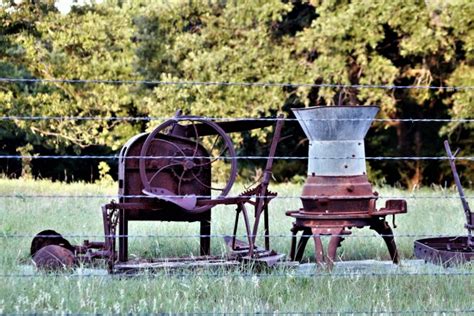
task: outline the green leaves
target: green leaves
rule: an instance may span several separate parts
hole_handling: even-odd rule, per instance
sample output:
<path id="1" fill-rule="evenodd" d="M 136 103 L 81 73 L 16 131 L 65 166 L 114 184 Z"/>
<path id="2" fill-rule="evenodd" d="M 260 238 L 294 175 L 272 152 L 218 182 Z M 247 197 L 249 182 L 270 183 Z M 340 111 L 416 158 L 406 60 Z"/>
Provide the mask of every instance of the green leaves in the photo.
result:
<path id="1" fill-rule="evenodd" d="M 196 5 L 197 2 L 183 2 L 179 7 L 179 14 L 174 6 L 158 13 L 148 10 L 140 17 L 137 34 L 140 41 L 138 53 L 146 52 L 147 65 L 156 70 L 154 78 L 161 73 L 159 80 L 170 81 L 268 82 L 286 82 L 301 76 L 304 72 L 299 62 L 292 56 L 290 42 L 274 42 L 269 30 L 272 23 L 278 20 L 292 7 L 279 1 L 230 1 L 225 5 Z M 169 116 L 179 108 L 189 113 L 214 117 L 242 117 L 268 115 L 283 105 L 286 95 L 281 89 L 267 88 L 204 86 L 177 86 L 157 86 L 143 104 L 143 111 L 155 116 Z M 165 44 L 155 45 L 156 38 L 148 35 L 151 29 Z M 175 67 L 168 71 L 171 65 Z"/>
<path id="2" fill-rule="evenodd" d="M 310 1 L 252 0 L 232 1 L 181 0 L 157 1 L 145 0 L 129 1 L 109 0 L 102 3 L 75 7 L 65 16 L 55 9 L 53 1 L 35 2 L 23 1 L 16 5 L 6 2 L 0 8 L 0 75 L 4 77 L 43 78 L 186 81 L 207 82 L 270 82 L 393 85 L 473 86 L 474 26 L 474 5 L 468 0 L 446 1 L 413 1 L 405 0 L 383 1 Z M 459 90 L 453 91 L 417 89 L 295 88 L 199 85 L 119 85 L 88 83 L 76 84 L 56 82 L 50 83 L 0 84 L 0 115 L 75 116 L 172 116 L 179 108 L 188 114 L 216 117 L 256 117 L 273 115 L 280 110 L 288 111 L 292 106 L 333 105 L 340 103 L 351 105 L 375 104 L 381 106 L 381 117 L 388 118 L 472 117 L 472 91 Z M 114 152 L 130 137 L 147 127 L 141 123 L 87 120 L 44 120 L 1 122 L 5 137 L 19 139 L 18 147 L 31 144 L 34 150 L 62 153 L 67 152 L 84 153 L 97 145 Z M 411 156 L 438 154 L 443 146 L 431 137 L 439 133 L 463 139 L 472 139 L 473 124 L 430 125 L 409 127 L 403 124 L 385 124 L 388 134 L 380 137 L 374 136 L 368 150 L 387 148 L 390 154 Z M 265 140 L 268 129 L 235 138 L 244 151 L 243 139 Z M 298 147 L 296 139 L 284 149 L 289 154 Z M 392 167 L 374 164 L 373 168 L 383 168 L 388 172 L 394 172 Z M 419 165 L 409 172 L 419 175 L 424 167 Z M 388 178 L 402 179 L 403 165 L 399 174 Z M 473 141 L 467 140 L 464 145 L 469 149 Z"/>
<path id="3" fill-rule="evenodd" d="M 130 18 L 124 18 L 125 12 L 117 6 L 104 6 L 89 7 L 63 15 L 54 10 L 50 10 L 39 16 L 26 16 L 27 10 L 12 8 L 12 12 L 23 18 L 30 19 L 34 25 L 34 32 L 22 29 L 8 36 L 13 47 L 21 47 L 21 54 L 12 54 L 4 58 L 5 62 L 24 69 L 28 76 L 49 79 L 61 78 L 72 79 L 109 79 L 120 80 L 137 78 L 133 75 L 134 54 L 133 45 L 130 41 L 132 33 Z M 10 99 L 9 108 L 4 110 L 3 115 L 65 116 L 128 116 L 128 110 L 134 103 L 128 87 L 99 84 L 73 84 L 57 82 L 49 84 L 30 84 L 28 90 L 16 89 Z M 18 127 L 27 131 L 29 141 L 36 145 L 62 152 L 72 146 L 78 154 L 89 145 L 104 145 L 116 149 L 128 138 L 136 132 L 128 130 L 126 134 L 114 137 L 112 143 L 108 133 L 114 133 L 114 124 L 104 121 L 43 120 L 45 121 L 24 121 L 16 123 Z M 10 23 L 20 23 L 18 20 Z M 6 74 L 7 78 L 13 74 Z"/>

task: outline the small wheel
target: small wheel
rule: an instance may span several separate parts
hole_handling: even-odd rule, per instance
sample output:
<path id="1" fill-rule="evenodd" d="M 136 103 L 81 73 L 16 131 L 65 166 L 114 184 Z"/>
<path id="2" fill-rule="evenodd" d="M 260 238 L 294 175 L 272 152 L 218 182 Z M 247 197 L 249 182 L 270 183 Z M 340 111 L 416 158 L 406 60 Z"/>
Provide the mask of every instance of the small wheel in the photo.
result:
<path id="1" fill-rule="evenodd" d="M 149 134 L 142 147 L 139 162 L 139 171 L 144 193 L 176 204 L 191 213 L 199 213 L 211 209 L 209 205 L 196 206 L 197 199 L 205 196 L 210 199 L 214 192 L 217 192 L 218 198 L 226 196 L 229 192 L 237 176 L 237 164 L 235 152 L 231 139 L 220 126 L 213 122 L 199 117 L 181 116 L 169 120 L 160 125 Z M 212 185 L 217 183 L 223 178 L 227 179 L 223 185 Z M 218 166 L 224 170 L 224 174 L 215 172 Z"/>
<path id="2" fill-rule="evenodd" d="M 56 245 L 51 244 L 41 248 L 33 255 L 33 260 L 37 268 L 43 270 L 57 270 L 71 268 L 75 265 L 75 258 L 73 252 L 63 247 Z"/>

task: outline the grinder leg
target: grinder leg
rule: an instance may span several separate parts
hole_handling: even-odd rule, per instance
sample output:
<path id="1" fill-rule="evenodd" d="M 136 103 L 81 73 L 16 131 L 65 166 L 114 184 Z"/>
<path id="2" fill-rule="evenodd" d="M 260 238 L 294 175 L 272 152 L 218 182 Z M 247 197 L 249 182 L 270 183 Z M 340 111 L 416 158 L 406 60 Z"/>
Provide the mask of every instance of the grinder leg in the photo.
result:
<path id="1" fill-rule="evenodd" d="M 332 236 L 329 242 L 328 249 L 328 254 L 326 259 L 327 267 L 330 269 L 332 269 L 336 257 L 337 249 L 340 245 L 343 239 L 341 235 L 343 231 L 344 230 L 336 231 L 336 235 Z"/>
<path id="2" fill-rule="evenodd" d="M 321 266 L 325 265 L 327 269 L 331 270 L 334 264 L 338 248 L 343 240 L 342 235 L 344 232 L 344 228 L 334 228 L 321 230 L 320 228 L 312 228 L 311 232 L 312 232 L 315 244 L 315 253 L 316 263 Z M 324 247 L 321 238 L 322 234 L 330 236 L 330 239 L 327 250 L 327 254 L 324 253 Z"/>
<path id="3" fill-rule="evenodd" d="M 204 256 L 209 256 L 210 254 L 210 243 L 211 225 L 210 218 L 207 220 L 201 221 L 200 224 L 200 236 L 201 234 L 200 241 L 200 245 L 201 249 L 200 250 L 200 254 Z"/>
<path id="4" fill-rule="evenodd" d="M 238 229 L 239 217 L 242 209 L 242 205 L 240 204 L 237 205 L 237 206 L 233 232 L 232 237 L 231 249 L 234 250 L 235 250 L 236 242 L 237 231 Z"/>
<path id="5" fill-rule="evenodd" d="M 383 219 L 378 219 L 374 221 L 370 227 L 371 229 L 375 230 L 378 234 L 382 236 L 385 242 L 389 252 L 391 258 L 393 262 L 393 263 L 398 264 L 400 261 L 399 256 L 396 245 L 392 230 L 388 223 Z"/>
<path id="6" fill-rule="evenodd" d="M 311 233 L 312 234 L 310 229 L 304 229 L 302 235 L 298 244 L 297 249 L 295 260 L 297 261 L 301 261 L 303 257 L 305 248 L 310 237 L 311 237 Z"/>
<path id="7" fill-rule="evenodd" d="M 297 238 L 297 228 L 293 227 L 292 226 L 291 231 L 292 235 L 290 252 L 290 256 L 289 256 L 291 261 L 295 261 L 295 257 Z"/>
<path id="8" fill-rule="evenodd" d="M 264 230 L 265 238 L 264 236 L 265 244 L 265 250 L 270 250 L 270 244 L 269 227 L 269 223 L 268 206 L 268 202 L 266 202 L 264 208 Z"/>
<path id="9" fill-rule="evenodd" d="M 325 257 L 324 253 L 323 244 L 320 235 L 314 235 L 313 237 L 315 245 L 315 255 L 316 263 L 321 266 L 323 265 L 325 261 Z"/>
<path id="10" fill-rule="evenodd" d="M 309 230 L 305 229 L 305 233 L 307 232 L 313 235 L 315 251 L 315 256 L 316 264 L 321 266 L 324 265 L 325 261 L 325 257 L 323 244 L 321 238 L 321 234 L 320 229 L 316 228 L 312 228 Z"/>
<path id="11" fill-rule="evenodd" d="M 107 259 L 107 263 L 110 271 L 112 271 L 114 262 L 116 257 L 116 236 L 115 238 L 116 232 L 116 227 L 115 212 L 118 211 L 114 208 L 109 213 L 109 209 L 105 204 L 102 207 L 103 220 L 105 240 L 104 245 L 104 249 L 107 253 L 108 258 Z"/>
<path id="12" fill-rule="evenodd" d="M 118 261 L 121 262 L 126 262 L 128 259 L 128 222 L 126 214 L 126 212 L 124 209 L 120 209 L 119 220 L 119 252 Z"/>

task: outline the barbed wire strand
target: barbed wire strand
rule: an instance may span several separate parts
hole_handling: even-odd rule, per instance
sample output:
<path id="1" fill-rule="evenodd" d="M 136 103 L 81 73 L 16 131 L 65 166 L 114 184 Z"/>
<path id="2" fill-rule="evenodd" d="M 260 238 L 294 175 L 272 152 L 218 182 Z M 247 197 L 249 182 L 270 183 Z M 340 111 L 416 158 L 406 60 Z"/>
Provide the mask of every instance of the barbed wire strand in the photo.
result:
<path id="1" fill-rule="evenodd" d="M 379 156 L 357 157 L 329 157 L 287 156 L 234 156 L 230 157 L 224 156 L 129 156 L 107 155 L 36 155 L 0 155 L 0 159 L 125 159 L 129 160 L 138 159 L 143 159 L 147 160 L 154 159 L 182 159 L 191 157 L 196 159 L 211 160 L 217 159 L 222 160 L 266 160 L 270 158 L 277 160 L 453 160 L 461 160 L 474 161 L 474 156 L 464 156 L 451 158 L 446 156 Z"/>
<path id="2" fill-rule="evenodd" d="M 138 276 L 146 276 L 155 277 L 164 276 L 168 277 L 173 276 L 178 278 L 191 276 L 202 277 L 233 278 L 299 278 L 332 277 L 336 278 L 341 277 L 350 277 L 352 278 L 361 276 L 366 277 L 419 276 L 431 276 L 435 277 L 444 276 L 473 276 L 474 272 L 465 272 L 448 271 L 444 272 L 375 272 L 367 272 L 323 273 L 325 272 L 317 273 L 307 274 L 275 273 L 270 274 L 244 273 L 235 274 L 231 273 L 227 274 L 217 273 L 185 273 L 179 274 L 175 273 L 159 274 L 155 275 L 151 273 L 143 274 L 109 274 L 105 275 L 83 274 L 49 273 L 27 274 L 29 273 L 12 273 L 0 274 L 0 278 L 21 278 L 50 277 L 75 278 L 86 278 L 90 277 L 101 278 L 125 278 L 123 277 L 135 278 Z"/>
<path id="3" fill-rule="evenodd" d="M 236 117 L 232 118 L 224 117 L 199 117 L 200 120 L 217 121 L 236 121 L 240 120 L 255 121 L 289 121 L 293 122 L 302 121 L 363 121 L 386 122 L 450 122 L 467 123 L 474 122 L 474 119 L 464 118 L 457 119 L 445 118 L 429 118 L 425 119 L 407 118 L 368 119 L 366 118 L 314 118 L 302 119 L 288 118 L 266 117 L 262 118 L 246 117 Z M 120 117 L 83 116 L 82 116 L 0 116 L 0 121 L 15 120 L 52 120 L 65 121 L 69 120 L 74 121 L 74 120 L 81 121 L 163 121 L 171 119 L 175 119 L 175 117 L 132 117 L 128 116 Z"/>
<path id="4" fill-rule="evenodd" d="M 234 237 L 234 235 L 224 234 L 202 234 L 186 235 L 164 234 L 123 234 L 109 235 L 103 234 L 99 235 L 93 234 L 83 234 L 73 233 L 71 234 L 61 234 L 62 237 L 75 238 L 123 238 L 167 238 L 186 239 L 206 237 L 215 238 Z M 464 236 L 452 236 L 456 233 L 434 234 L 425 234 L 415 233 L 413 234 L 367 234 L 363 235 L 343 234 L 321 234 L 319 236 L 351 238 L 378 238 L 383 237 L 406 238 L 451 238 L 453 241 Z M 58 235 L 50 234 L 14 234 L 0 233 L 0 239 L 17 238 L 19 239 L 24 238 L 32 238 L 36 237 L 45 238 L 58 238 Z M 262 238 L 266 237 L 275 238 L 290 238 L 294 236 L 291 234 L 271 234 L 267 235 L 261 234 L 257 234 L 256 237 Z M 309 235 L 305 234 L 299 234 L 298 237 L 314 237 L 313 233 Z M 247 238 L 248 236 L 244 234 L 240 235 L 235 235 L 236 238 Z"/>
<path id="5" fill-rule="evenodd" d="M 222 81 L 194 81 L 182 80 L 174 81 L 152 80 L 123 80 L 101 79 L 66 79 L 54 78 L 50 79 L 38 78 L 22 78 L 0 77 L 0 82 L 9 83 L 58 83 L 81 84 L 101 84 L 124 85 L 153 85 L 176 86 L 227 86 L 250 87 L 291 87 L 295 88 L 299 87 L 318 88 L 337 88 L 374 89 L 385 89 L 389 90 L 396 89 L 418 89 L 441 90 L 453 91 L 466 90 L 474 90 L 474 86 L 434 86 L 412 85 L 398 85 L 376 84 L 338 84 L 324 83 L 318 84 L 314 83 L 266 82 L 244 82 Z"/>
<path id="6" fill-rule="evenodd" d="M 446 315 L 468 314 L 473 313 L 474 309 L 457 309 L 449 310 L 451 309 L 429 310 L 411 310 L 389 311 L 382 311 L 374 309 L 376 310 L 345 310 L 341 311 L 333 310 L 325 311 L 327 310 L 317 310 L 309 312 L 307 311 L 293 311 L 289 312 L 279 311 L 263 311 L 241 312 L 215 311 L 197 312 L 192 310 L 190 311 L 166 311 L 160 312 L 160 314 L 181 315 L 185 315 L 189 314 L 196 315 L 313 315 L 317 316 L 330 315 L 406 315 L 410 314 L 417 315 L 427 314 L 436 315 L 441 315 L 448 314 Z M 12 315 L 38 314 L 37 310 L 33 312 L 28 312 L 20 314 L 10 313 L 8 315 Z M 80 315 L 85 314 L 81 312 Z"/>
<path id="7" fill-rule="evenodd" d="M 36 195 L 16 193 L 18 194 L 0 194 L 0 198 L 16 198 L 21 199 L 50 198 L 90 198 L 99 199 L 106 198 L 110 199 L 129 198 L 143 198 L 148 199 L 171 198 L 186 198 L 192 196 L 193 198 L 204 199 L 209 199 L 213 198 L 218 199 L 218 197 L 209 195 L 161 195 L 157 196 L 141 195 L 44 195 L 40 194 Z M 258 198 L 279 199 L 316 199 L 320 198 L 347 199 L 347 200 L 354 199 L 354 200 L 361 199 L 366 199 L 367 197 L 354 196 L 334 195 L 314 196 L 316 195 L 276 195 L 278 196 L 270 195 L 259 195 Z M 396 196 L 386 195 L 388 196 L 380 195 L 371 197 L 371 198 L 386 199 L 459 199 L 462 197 L 468 199 L 473 199 L 474 196 L 466 195 L 462 196 L 453 194 L 452 196 L 441 195 L 433 196 L 407 195 Z M 229 195 L 224 198 L 255 198 L 257 195 Z"/>

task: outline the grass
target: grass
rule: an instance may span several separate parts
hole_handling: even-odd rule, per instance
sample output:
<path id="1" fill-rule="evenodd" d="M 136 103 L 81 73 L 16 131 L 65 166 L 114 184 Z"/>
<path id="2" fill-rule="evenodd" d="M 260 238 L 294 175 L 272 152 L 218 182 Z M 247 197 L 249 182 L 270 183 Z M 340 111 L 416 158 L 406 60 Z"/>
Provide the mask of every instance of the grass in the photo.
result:
<path id="1" fill-rule="evenodd" d="M 308 312 L 393 312 L 474 311 L 473 296 L 474 289 L 473 266 L 468 265 L 449 270 L 429 266 L 422 269 L 429 274 L 415 275 L 403 275 L 411 269 L 406 267 L 408 260 L 413 258 L 413 241 L 418 238 L 412 235 L 464 234 L 462 210 L 458 199 L 427 199 L 422 197 L 454 196 L 456 191 L 437 188 L 408 192 L 391 188 L 378 189 L 381 196 L 400 196 L 413 195 L 418 198 L 408 200 L 409 213 L 397 217 L 397 242 L 403 262 L 402 267 L 389 274 L 340 276 L 336 273 L 299 274 L 292 270 L 280 269 L 259 275 L 238 271 L 184 271 L 178 274 L 160 273 L 126 277 L 64 273 L 59 275 L 33 273 L 24 266 L 29 261 L 28 254 L 32 236 L 42 230 L 49 228 L 66 235 L 77 236 L 66 238 L 79 245 L 83 239 L 100 240 L 103 232 L 99 205 L 108 202 L 108 198 L 79 198 L 80 195 L 115 194 L 115 185 L 105 185 L 78 183 L 68 184 L 43 181 L 0 179 L 0 195 L 14 195 L 16 198 L 0 198 L 0 273 L 2 277 L 0 288 L 0 313 L 102 313 L 199 312 L 203 313 Z M 131 253 L 141 257 L 160 257 L 197 254 L 198 238 L 174 238 L 169 236 L 190 236 L 199 234 L 198 223 L 141 222 L 131 224 L 130 235 L 141 235 L 130 241 Z M 344 261 L 364 259 L 388 260 L 388 254 L 381 238 L 372 236 L 373 232 L 367 229 L 356 229 L 352 237 L 346 238 L 338 252 L 339 259 Z M 289 253 L 291 219 L 284 215 L 285 211 L 300 208 L 299 199 L 281 199 L 270 203 L 271 233 L 279 236 L 272 238 L 272 248 L 284 253 Z M 235 212 L 231 206 L 214 208 L 212 222 L 213 234 L 231 234 Z M 299 185 L 283 184 L 271 187 L 282 196 L 299 196 L 301 189 Z M 213 254 L 224 253 L 223 241 L 217 237 L 212 240 Z M 67 194 L 70 198 L 30 198 L 29 195 L 52 195 Z M 308 245 L 304 261 L 313 261 L 312 243 Z M 454 270 L 461 274 L 444 275 Z M 159 234 L 168 237 L 148 237 Z"/>

